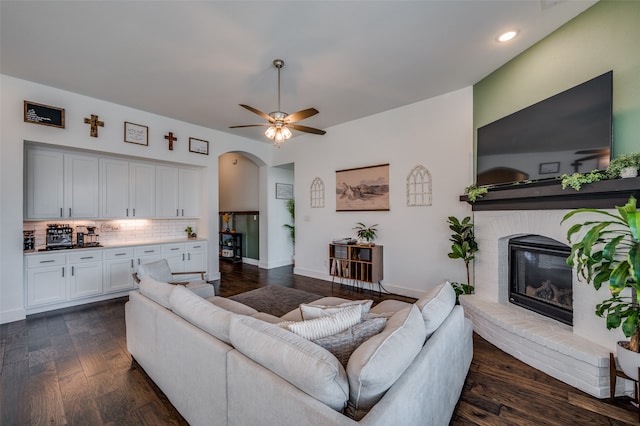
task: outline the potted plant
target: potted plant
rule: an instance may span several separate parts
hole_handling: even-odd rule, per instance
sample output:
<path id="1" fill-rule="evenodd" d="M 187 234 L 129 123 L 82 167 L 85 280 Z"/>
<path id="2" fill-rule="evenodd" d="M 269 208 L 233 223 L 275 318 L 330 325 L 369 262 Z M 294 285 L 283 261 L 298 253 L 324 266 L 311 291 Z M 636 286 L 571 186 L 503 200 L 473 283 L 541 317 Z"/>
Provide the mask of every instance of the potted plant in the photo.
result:
<path id="1" fill-rule="evenodd" d="M 475 288 L 471 285 L 470 276 L 470 263 L 474 258 L 474 253 L 478 251 L 478 245 L 475 239 L 473 225 L 470 217 L 466 217 L 461 221 L 451 215 L 448 219 L 449 227 L 453 232 L 450 239 L 452 243 L 451 250 L 448 254 L 449 258 L 456 259 L 462 259 L 465 264 L 467 276 L 467 283 L 451 283 L 456 293 L 456 298 L 461 294 L 472 294 Z"/>
<path id="2" fill-rule="evenodd" d="M 610 178 L 621 178 L 636 177 L 638 174 L 638 170 L 640 167 L 640 153 L 622 154 L 616 158 L 612 159 L 607 169 L 607 173 Z"/>
<path id="3" fill-rule="evenodd" d="M 479 187 L 475 184 L 473 184 L 467 187 L 466 186 L 464 193 L 468 198 L 471 203 L 474 203 L 476 200 L 481 198 L 488 192 L 489 188 L 488 186 L 481 186 Z"/>
<path id="4" fill-rule="evenodd" d="M 566 189 L 567 186 L 569 186 L 577 191 L 581 189 L 582 185 L 585 184 L 596 182 L 607 179 L 609 174 L 602 171 L 597 170 L 593 170 L 585 174 L 577 172 L 570 175 L 566 174 L 561 175 L 561 179 L 562 189 Z"/>
<path id="5" fill-rule="evenodd" d="M 578 277 L 587 281 L 597 290 L 606 282 L 612 296 L 596 306 L 595 314 L 600 317 L 606 317 L 606 329 L 615 329 L 620 327 L 625 336 L 630 338 L 630 342 L 618 342 L 617 355 L 622 369 L 628 376 L 637 380 L 640 363 L 640 332 L 639 323 L 640 305 L 638 297 L 640 293 L 640 212 L 636 207 L 636 200 L 632 195 L 625 206 L 616 208 L 617 214 L 602 210 L 584 208 L 571 211 L 563 217 L 563 222 L 578 214 L 598 215 L 602 220 L 595 220 L 591 217 L 585 222 L 572 225 L 567 233 L 567 238 L 572 245 L 570 255 L 567 260 L 567 264 L 576 268 Z"/>
<path id="6" fill-rule="evenodd" d="M 283 227 L 287 228 L 289 231 L 291 240 L 295 245 L 295 203 L 294 199 L 289 199 L 286 203 L 286 207 L 289 214 L 290 215 L 292 224 L 284 224 Z"/>
<path id="7" fill-rule="evenodd" d="M 362 245 L 374 246 L 375 244 L 372 242 L 376 237 L 378 223 L 368 227 L 362 223 L 357 223 L 357 226 L 353 228 L 356 232 L 358 239 L 358 243 Z"/>
<path id="8" fill-rule="evenodd" d="M 197 235 L 193 230 L 191 226 L 187 226 L 184 231 L 187 233 L 187 237 L 190 239 L 197 238 Z"/>

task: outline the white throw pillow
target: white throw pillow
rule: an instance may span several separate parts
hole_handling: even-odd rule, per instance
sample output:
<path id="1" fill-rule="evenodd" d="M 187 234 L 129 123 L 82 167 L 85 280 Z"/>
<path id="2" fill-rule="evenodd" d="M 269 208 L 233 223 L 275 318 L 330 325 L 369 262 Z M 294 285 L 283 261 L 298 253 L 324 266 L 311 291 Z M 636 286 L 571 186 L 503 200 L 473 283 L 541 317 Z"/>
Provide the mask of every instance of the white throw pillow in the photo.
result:
<path id="1" fill-rule="evenodd" d="M 449 282 L 445 282 L 425 292 L 418 300 L 416 304 L 422 315 L 424 320 L 427 333 L 427 338 L 431 336 L 448 316 L 454 307 L 456 299 L 455 291 Z"/>
<path id="2" fill-rule="evenodd" d="M 170 308 L 170 304 L 169 299 L 172 292 L 177 286 L 169 284 L 165 282 L 158 281 L 150 276 L 146 276 L 140 281 L 139 286 L 140 292 L 145 296 L 166 308 Z"/>
<path id="3" fill-rule="evenodd" d="M 288 325 L 288 330 L 306 339 L 313 340 L 318 339 L 347 330 L 350 327 L 361 321 L 361 305 L 357 304 L 346 308 L 334 314 L 306 321 L 297 322 Z"/>
<path id="4" fill-rule="evenodd" d="M 353 353 L 349 359 L 347 366 L 347 372 L 350 394 L 346 414 L 359 421 L 383 396 L 411 364 L 422 348 L 425 340 L 425 325 L 418 308 L 413 304 L 391 316 L 383 331 L 361 344 Z"/>
<path id="5" fill-rule="evenodd" d="M 300 305 L 300 311 L 303 320 L 308 320 L 330 315 L 334 314 L 345 309 L 355 305 L 361 305 L 361 317 L 368 313 L 372 306 L 373 300 L 358 300 L 356 301 L 352 301 L 333 306 L 327 305 L 303 304 Z"/>

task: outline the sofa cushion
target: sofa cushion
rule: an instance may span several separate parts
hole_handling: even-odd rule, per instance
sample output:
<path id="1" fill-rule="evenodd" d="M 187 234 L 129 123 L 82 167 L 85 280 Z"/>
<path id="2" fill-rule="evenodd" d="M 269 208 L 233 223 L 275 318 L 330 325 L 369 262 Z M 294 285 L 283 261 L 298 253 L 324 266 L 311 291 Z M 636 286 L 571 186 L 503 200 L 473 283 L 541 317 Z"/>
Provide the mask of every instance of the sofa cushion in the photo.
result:
<path id="1" fill-rule="evenodd" d="M 338 312 L 352 306 L 357 305 L 361 306 L 361 315 L 367 314 L 371 308 L 373 300 L 358 300 L 341 303 L 337 305 L 300 304 L 299 306 L 301 314 L 302 320 L 308 320 L 330 315 Z"/>
<path id="2" fill-rule="evenodd" d="M 360 420 L 382 397 L 387 390 L 391 387 L 413 361 L 423 346 L 426 335 L 425 324 L 418 308 L 413 304 L 391 316 L 381 333 L 372 337 L 357 348 L 350 357 L 347 367 L 350 395 L 347 410 L 347 414 L 356 420 Z"/>
<path id="3" fill-rule="evenodd" d="M 406 302 L 390 299 L 386 299 L 388 300 L 384 300 L 371 309 L 371 313 L 381 314 L 394 313 L 406 308 L 412 304 Z"/>
<path id="4" fill-rule="evenodd" d="M 448 316 L 455 305 L 456 297 L 454 289 L 448 281 L 445 282 L 425 292 L 418 300 L 416 304 L 422 315 L 426 326 L 427 338 L 437 329 Z"/>
<path id="5" fill-rule="evenodd" d="M 249 316 L 257 313 L 257 310 L 241 303 L 224 297 L 216 296 L 211 297 L 207 297 L 206 300 L 215 305 L 221 308 L 234 313 L 242 315 L 247 315 Z"/>
<path id="6" fill-rule="evenodd" d="M 177 286 L 169 284 L 166 282 L 159 281 L 149 276 L 146 276 L 140 281 L 139 286 L 140 292 L 148 298 L 165 307 L 170 309 L 170 305 L 169 298 L 172 292 Z"/>
<path id="7" fill-rule="evenodd" d="M 333 355 L 323 348 L 303 338 L 272 324 L 267 323 L 254 318 L 243 316 L 236 316 L 231 320 L 230 335 L 232 344 L 240 352 L 257 363 L 270 370 L 301 390 L 332 408 L 339 411 L 345 408 L 349 392 L 349 386 L 344 368 Z"/>
<path id="8" fill-rule="evenodd" d="M 344 331 L 345 330 L 361 321 L 361 305 L 357 304 L 343 309 L 333 314 L 305 321 L 298 322 L 294 322 L 288 325 L 288 330 L 300 336 L 310 340 L 314 340 Z"/>
<path id="9" fill-rule="evenodd" d="M 313 342 L 323 347 L 333 354 L 341 363 L 345 368 L 352 353 L 366 340 L 379 333 L 384 329 L 387 319 L 382 317 L 365 320 L 359 323 L 342 332 L 318 339 L 314 340 Z"/>
<path id="10" fill-rule="evenodd" d="M 267 313 L 261 312 L 257 312 L 257 313 L 248 316 L 273 324 L 277 324 L 281 323 L 282 320 L 278 317 Z"/>
<path id="11" fill-rule="evenodd" d="M 229 333 L 230 322 L 235 314 L 225 310 L 211 303 L 182 286 L 176 286 L 169 299 L 172 311 L 194 325 L 222 341 L 228 344 L 231 344 Z"/>
<path id="12" fill-rule="evenodd" d="M 351 301 L 348 299 L 340 298 L 336 297 L 324 297 L 314 301 L 307 304 L 318 305 L 332 306 Z M 302 321 L 302 319 L 299 307 L 298 307 L 288 312 L 280 318 L 285 321 Z"/>
<path id="13" fill-rule="evenodd" d="M 166 259 L 159 259 L 161 260 L 140 265 L 137 267 L 137 271 L 138 278 L 150 277 L 162 282 L 172 282 L 173 278 L 170 268 Z"/>

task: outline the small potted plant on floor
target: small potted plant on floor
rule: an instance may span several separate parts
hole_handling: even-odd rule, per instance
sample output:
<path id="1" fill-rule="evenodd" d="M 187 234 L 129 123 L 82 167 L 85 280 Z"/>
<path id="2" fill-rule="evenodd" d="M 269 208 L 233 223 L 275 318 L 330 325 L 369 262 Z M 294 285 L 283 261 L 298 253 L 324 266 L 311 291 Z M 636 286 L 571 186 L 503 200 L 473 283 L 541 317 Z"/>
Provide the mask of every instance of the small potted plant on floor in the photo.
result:
<path id="1" fill-rule="evenodd" d="M 637 380 L 640 363 L 640 330 L 639 326 L 640 302 L 638 298 L 640 294 L 640 212 L 636 207 L 636 200 L 632 195 L 625 206 L 616 208 L 617 214 L 602 210 L 583 208 L 572 211 L 565 215 L 562 222 L 576 215 L 589 214 L 588 221 L 571 226 L 567 233 L 567 238 L 572 245 L 570 255 L 567 260 L 567 264 L 576 268 L 579 279 L 584 279 L 597 290 L 604 284 L 608 285 L 612 296 L 596 306 L 595 314 L 600 317 L 606 317 L 606 329 L 620 328 L 629 341 L 617 342 L 617 356 L 621 367 L 626 375 Z M 601 221 L 593 219 L 594 215 L 601 217 Z"/>
<path id="2" fill-rule="evenodd" d="M 373 241 L 376 237 L 378 223 L 368 227 L 362 223 L 357 223 L 357 226 L 353 228 L 356 232 L 358 239 L 358 244 L 363 245 L 370 246 L 374 246 Z"/>

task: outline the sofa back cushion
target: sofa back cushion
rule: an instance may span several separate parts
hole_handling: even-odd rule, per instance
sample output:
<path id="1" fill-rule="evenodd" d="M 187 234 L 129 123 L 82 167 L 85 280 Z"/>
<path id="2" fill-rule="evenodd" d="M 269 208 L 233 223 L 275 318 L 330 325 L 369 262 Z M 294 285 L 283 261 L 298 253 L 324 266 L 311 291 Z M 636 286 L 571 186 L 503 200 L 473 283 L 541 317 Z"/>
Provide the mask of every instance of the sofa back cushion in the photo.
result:
<path id="1" fill-rule="evenodd" d="M 240 352 L 257 363 L 270 370 L 301 390 L 335 410 L 343 410 L 349 396 L 349 385 L 344 368 L 333 355 L 321 347 L 297 335 L 272 324 L 267 323 L 251 317 L 237 316 L 231 320 L 230 335 L 232 345 Z"/>
<path id="2" fill-rule="evenodd" d="M 140 281 L 139 286 L 140 292 L 147 297 L 157 303 L 165 307 L 170 309 L 170 304 L 169 299 L 172 292 L 177 286 L 169 284 L 166 282 L 159 281 L 149 276 L 146 276 Z"/>
<path id="3" fill-rule="evenodd" d="M 361 308 L 361 315 L 363 316 L 369 313 L 373 302 L 373 300 L 358 300 L 341 303 L 337 305 L 328 305 L 306 304 L 300 304 L 299 309 L 300 307 L 301 316 L 303 320 L 308 320 L 331 315 L 342 311 L 355 305 L 359 305 Z"/>
<path id="4" fill-rule="evenodd" d="M 174 286 L 174 289 L 169 299 L 171 310 L 192 324 L 203 330 L 227 344 L 231 344 L 229 333 L 231 319 L 236 315 L 211 303 L 182 286 Z"/>
<path id="5" fill-rule="evenodd" d="M 347 410 L 347 415 L 359 421 L 382 397 L 385 393 L 396 381 L 413 361 L 422 348 L 426 337 L 425 325 L 421 314 L 415 304 L 396 312 L 388 321 L 383 331 L 372 337 L 355 350 L 348 361 L 347 370 L 350 393 Z"/>
<path id="6" fill-rule="evenodd" d="M 455 291 L 449 282 L 445 282 L 425 292 L 418 300 L 416 304 L 422 315 L 426 326 L 427 338 L 430 337 L 448 316 L 454 307 L 456 299 Z"/>

